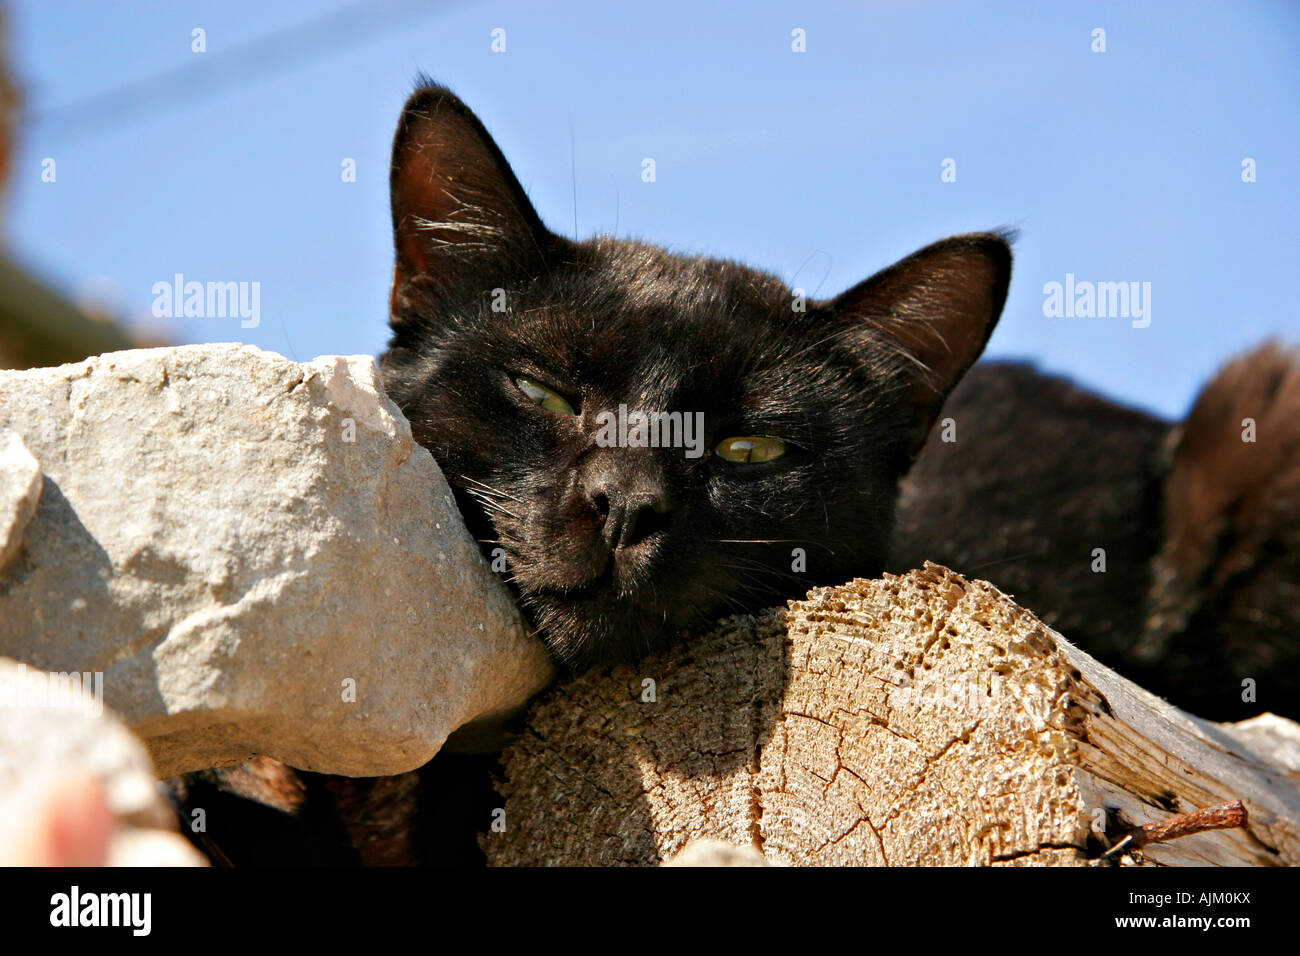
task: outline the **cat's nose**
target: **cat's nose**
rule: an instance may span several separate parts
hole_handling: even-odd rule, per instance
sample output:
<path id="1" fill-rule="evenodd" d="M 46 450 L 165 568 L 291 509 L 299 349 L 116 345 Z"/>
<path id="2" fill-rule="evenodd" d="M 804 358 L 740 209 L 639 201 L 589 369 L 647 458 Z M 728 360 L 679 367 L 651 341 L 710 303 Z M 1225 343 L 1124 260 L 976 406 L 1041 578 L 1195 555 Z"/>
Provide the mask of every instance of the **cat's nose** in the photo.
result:
<path id="1" fill-rule="evenodd" d="M 648 539 L 667 526 L 673 504 L 667 492 L 659 489 L 624 490 L 610 484 L 603 484 L 589 491 L 589 497 L 597 513 L 603 520 L 603 536 L 611 551 L 628 548 Z"/>

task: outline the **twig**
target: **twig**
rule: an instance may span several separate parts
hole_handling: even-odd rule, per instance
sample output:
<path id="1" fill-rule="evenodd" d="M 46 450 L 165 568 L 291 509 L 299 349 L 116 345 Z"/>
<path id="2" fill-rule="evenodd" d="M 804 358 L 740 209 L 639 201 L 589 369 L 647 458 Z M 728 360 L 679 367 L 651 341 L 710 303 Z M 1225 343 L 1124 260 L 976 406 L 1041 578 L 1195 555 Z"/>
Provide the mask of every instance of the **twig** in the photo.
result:
<path id="1" fill-rule="evenodd" d="M 1247 812 L 1241 800 L 1235 800 L 1226 803 L 1181 814 L 1160 822 L 1146 824 L 1128 834 L 1103 855 L 1109 856 L 1124 848 L 1135 850 L 1152 843 L 1165 842 L 1182 837 L 1213 830 L 1240 828 L 1246 826 L 1248 818 Z"/>

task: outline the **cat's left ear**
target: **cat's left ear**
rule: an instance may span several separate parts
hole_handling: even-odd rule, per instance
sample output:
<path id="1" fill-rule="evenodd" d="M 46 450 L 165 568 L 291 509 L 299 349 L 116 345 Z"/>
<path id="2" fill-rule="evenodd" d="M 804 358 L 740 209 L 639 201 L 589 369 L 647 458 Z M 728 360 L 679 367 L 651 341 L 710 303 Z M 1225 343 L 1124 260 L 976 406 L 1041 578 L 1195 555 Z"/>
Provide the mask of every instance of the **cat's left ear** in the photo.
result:
<path id="1" fill-rule="evenodd" d="M 396 257 L 391 305 L 394 324 L 412 299 L 439 295 L 471 285 L 488 290 L 525 270 L 536 270 L 555 238 L 544 226 L 506 160 L 478 117 L 455 95 L 440 85 L 425 83 L 407 100 L 394 141 L 390 186 Z"/>
<path id="2" fill-rule="evenodd" d="M 855 286 L 827 304 L 836 320 L 845 324 L 843 339 L 889 378 L 901 404 L 903 431 L 901 437 L 906 454 L 913 459 L 920 451 L 948 394 L 983 351 L 1003 309 L 1008 289 L 1011 267 L 1010 233 L 980 233 L 952 237 L 930 245 Z"/>

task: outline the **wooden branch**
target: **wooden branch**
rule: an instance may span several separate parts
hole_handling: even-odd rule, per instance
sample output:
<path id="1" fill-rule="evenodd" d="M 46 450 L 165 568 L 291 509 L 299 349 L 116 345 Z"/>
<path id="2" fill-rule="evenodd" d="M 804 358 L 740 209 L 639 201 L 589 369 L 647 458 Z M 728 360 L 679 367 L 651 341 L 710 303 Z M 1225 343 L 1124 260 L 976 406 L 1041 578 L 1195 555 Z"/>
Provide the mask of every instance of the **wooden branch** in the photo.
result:
<path id="1" fill-rule="evenodd" d="M 667 657 L 587 675 L 552 690 L 532 708 L 525 732 L 503 755 L 504 829 L 481 840 L 491 864 L 656 865 L 699 837 L 758 848 L 770 862 L 789 864 L 1002 865 L 1296 865 L 1300 859 L 1300 727 L 1272 715 L 1235 726 L 1201 721 L 1148 694 L 1074 647 L 990 585 L 929 564 L 908 574 L 815 591 L 786 611 L 729 620 L 718 630 Z M 1239 799 L 1245 812 L 1233 828 L 1191 833 L 1171 842 L 1135 841 L 1106 857 L 1109 848 L 1142 828 Z"/>
<path id="2" fill-rule="evenodd" d="M 1127 848 L 1139 849 L 1147 844 L 1167 841 L 1212 830 L 1241 828 L 1247 825 L 1248 814 L 1241 800 L 1235 800 L 1224 804 L 1179 815 L 1162 822 L 1146 824 L 1130 833 L 1106 851 L 1105 856 L 1109 856 Z"/>

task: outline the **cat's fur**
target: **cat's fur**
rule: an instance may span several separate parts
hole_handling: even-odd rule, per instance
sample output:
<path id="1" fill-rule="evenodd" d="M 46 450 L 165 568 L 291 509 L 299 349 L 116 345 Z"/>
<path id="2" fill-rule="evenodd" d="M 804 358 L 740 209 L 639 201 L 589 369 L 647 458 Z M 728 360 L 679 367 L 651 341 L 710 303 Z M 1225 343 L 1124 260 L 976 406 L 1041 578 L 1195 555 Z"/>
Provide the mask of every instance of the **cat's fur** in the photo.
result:
<path id="1" fill-rule="evenodd" d="M 504 548 L 512 583 L 557 656 L 573 665 L 644 653 L 735 609 L 778 604 L 814 583 L 834 583 L 933 560 L 991 581 L 1104 661 L 1185 707 L 1221 719 L 1297 710 L 1300 660 L 1300 357 L 1272 344 L 1233 362 L 1205 389 L 1187 420 L 1175 426 L 1019 364 L 980 364 L 951 391 L 984 347 L 1006 296 L 1011 256 L 1004 234 L 955 237 L 927 248 L 832 300 L 796 311 L 792 292 L 772 276 L 729 262 L 675 256 L 653 246 L 607 238 L 578 243 L 546 231 L 496 146 L 473 114 L 446 89 L 427 83 L 407 103 L 393 148 L 392 201 L 397 252 L 391 304 L 392 342 L 382 361 L 385 384 L 452 483 L 467 521 L 487 549 Z M 416 773 L 367 781 L 299 773 L 272 761 L 190 775 L 185 805 L 210 805 L 238 793 L 257 803 L 213 816 L 204 849 L 235 862 L 460 862 L 477 855 L 472 831 L 487 824 L 487 759 L 444 753 Z M 787 457 L 751 467 L 683 456 L 682 449 L 603 448 L 593 442 L 594 412 L 623 404 L 646 410 L 703 411 L 710 439 L 762 433 L 788 441 Z M 511 381 L 518 373 L 541 379 L 575 401 L 576 417 L 530 405 Z M 1257 441 L 1242 442 L 1243 418 L 1256 421 Z M 1258 701 L 1240 696 L 1246 677 L 1258 682 Z M 806 551 L 806 572 L 792 569 L 792 549 Z M 926 437 L 942 408 L 946 426 Z"/>
<path id="2" fill-rule="evenodd" d="M 803 303 L 777 278 L 732 262 L 673 255 L 657 247 L 608 237 L 576 243 L 544 228 L 501 154 L 473 114 L 446 89 L 427 85 L 408 102 L 394 145 L 392 197 L 397 259 L 392 296 L 392 343 L 382 360 L 385 386 L 442 467 L 477 537 L 504 548 L 511 583 L 558 658 L 576 665 L 643 655 L 732 611 L 768 606 L 808 588 L 881 572 L 892 529 L 897 487 L 949 390 L 981 352 L 1004 303 L 1010 274 L 1010 248 L 1000 234 L 963 235 L 934 244 L 829 301 Z M 682 448 L 600 447 L 600 414 L 620 407 L 649 412 L 703 413 L 706 449 L 731 436 L 771 436 L 785 441 L 786 455 L 762 464 L 732 464 L 713 454 L 691 459 Z M 578 415 L 560 415 L 535 406 L 513 382 L 521 374 L 544 382 L 574 402 Z"/>
<path id="3" fill-rule="evenodd" d="M 1020 364 L 978 364 L 953 393 L 942 414 L 953 423 L 956 441 L 947 444 L 934 435 L 903 484 L 891 567 L 901 571 L 929 559 L 994 583 L 1059 631 L 1129 678 L 1194 713 L 1220 720 L 1243 719 L 1267 710 L 1300 715 L 1300 353 L 1269 343 L 1229 363 L 1202 392 L 1186 420 L 1175 425 L 1118 404 Z M 1254 441 L 1242 441 L 1247 420 L 1254 423 Z"/>
<path id="4" fill-rule="evenodd" d="M 451 481 L 470 526 L 489 547 L 501 547 L 523 606 L 560 659 L 575 665 L 642 655 L 731 612 L 769 605 L 818 585 L 936 561 L 992 581 L 1108 663 L 1185 706 L 1220 718 L 1257 712 L 1241 681 L 1264 681 L 1273 709 L 1288 710 L 1300 682 L 1300 365 L 1295 352 L 1268 345 L 1225 368 L 1179 427 L 1022 366 L 1004 363 L 980 366 L 958 387 L 998 320 L 1011 274 L 1008 235 L 963 235 L 933 244 L 830 300 L 798 306 L 793 291 L 771 275 L 731 262 L 673 255 L 654 246 L 606 237 L 579 243 L 547 230 L 478 117 L 447 89 L 428 83 L 410 97 L 395 137 L 391 182 L 396 261 L 391 304 L 392 342 L 382 361 L 386 386 Z M 708 448 L 724 436 L 769 435 L 786 441 L 787 455 L 766 464 L 736 466 L 712 456 L 691 460 L 679 449 L 603 448 L 595 441 L 597 414 L 619 407 L 704 413 Z M 535 377 L 571 398 L 578 415 L 560 415 L 534 406 L 512 382 L 517 373 Z M 926 437 L 942 407 L 954 427 Z M 1255 442 L 1241 440 L 1244 419 L 1257 421 Z"/>

